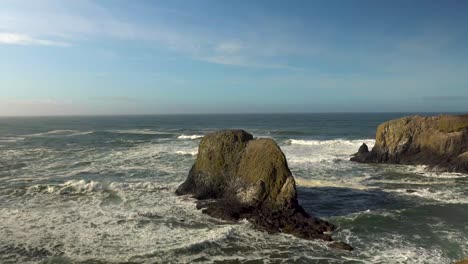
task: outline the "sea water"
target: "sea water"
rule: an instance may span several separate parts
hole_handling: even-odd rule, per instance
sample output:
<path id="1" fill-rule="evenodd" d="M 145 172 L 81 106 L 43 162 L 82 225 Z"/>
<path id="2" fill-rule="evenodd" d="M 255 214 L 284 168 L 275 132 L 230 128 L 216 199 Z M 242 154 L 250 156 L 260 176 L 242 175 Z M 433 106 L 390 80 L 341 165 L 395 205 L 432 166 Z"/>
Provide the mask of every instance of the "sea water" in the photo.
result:
<path id="1" fill-rule="evenodd" d="M 0 119 L 0 263 L 274 263 L 451 263 L 468 255 L 468 174 L 427 172 L 423 166 L 360 164 L 349 162 L 349 156 L 357 151 L 362 142 L 373 146 L 376 127 L 381 122 L 409 114 L 308 114 L 124 116 L 106 117 L 25 117 Z M 174 191 L 185 178 L 196 157 L 200 138 L 209 132 L 240 127 L 256 136 L 274 139 L 284 152 L 297 184 L 299 202 L 309 212 L 339 226 L 333 237 L 351 244 L 355 249 L 351 252 L 329 249 L 324 241 L 309 241 L 285 234 L 268 234 L 255 229 L 246 221 L 231 223 L 212 218 L 198 211 L 191 197 L 174 195 Z"/>

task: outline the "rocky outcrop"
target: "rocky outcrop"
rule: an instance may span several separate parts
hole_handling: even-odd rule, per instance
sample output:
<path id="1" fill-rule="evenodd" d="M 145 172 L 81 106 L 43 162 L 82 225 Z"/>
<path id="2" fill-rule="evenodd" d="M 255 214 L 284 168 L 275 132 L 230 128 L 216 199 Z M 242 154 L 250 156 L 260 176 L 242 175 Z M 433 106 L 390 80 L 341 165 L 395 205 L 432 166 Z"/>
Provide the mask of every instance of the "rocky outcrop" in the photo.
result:
<path id="1" fill-rule="evenodd" d="M 353 161 L 367 163 L 387 163 L 417 165 L 428 165 L 432 170 L 468 173 L 468 115 L 441 115 L 430 117 L 414 116 L 406 117 L 386 122 L 378 126 L 376 136 L 376 143 L 370 152 L 366 150 L 367 146 L 361 146 L 358 152 L 350 159 Z"/>
<path id="2" fill-rule="evenodd" d="M 327 233 L 336 229 L 332 224 L 309 215 L 298 203 L 295 181 L 288 167 L 285 156 L 277 144 L 272 139 L 253 139 L 252 135 L 242 130 L 227 130 L 213 133 L 205 136 L 200 142 L 198 155 L 195 163 L 192 167 L 185 182 L 180 185 L 175 194 L 180 195 L 190 194 L 198 199 L 197 208 L 214 217 L 234 221 L 245 218 L 258 228 L 271 232 L 283 232 L 307 239 L 322 239 L 328 241 L 333 241 Z M 342 242 L 333 242 L 329 246 L 349 250 L 353 248 Z"/>

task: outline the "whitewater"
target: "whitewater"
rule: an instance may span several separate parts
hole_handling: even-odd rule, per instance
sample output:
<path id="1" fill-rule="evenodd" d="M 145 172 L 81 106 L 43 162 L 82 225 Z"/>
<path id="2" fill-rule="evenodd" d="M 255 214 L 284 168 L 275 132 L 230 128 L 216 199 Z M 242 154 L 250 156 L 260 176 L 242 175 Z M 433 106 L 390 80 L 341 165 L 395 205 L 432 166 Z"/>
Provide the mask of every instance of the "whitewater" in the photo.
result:
<path id="1" fill-rule="evenodd" d="M 428 172 L 424 166 L 412 166 L 351 163 L 349 158 L 363 142 L 372 148 L 376 126 L 381 122 L 407 114 L 396 114 L 191 115 L 91 117 L 0 118 L 0 263 L 326 263 L 450 263 L 468 256 L 468 174 Z M 174 194 L 175 189 L 186 177 L 196 157 L 199 142 L 203 136 L 214 130 L 241 128 L 258 137 L 274 138 L 284 152 L 298 188 L 299 202 L 307 211 L 335 224 L 340 228 L 332 235 L 335 239 L 351 244 L 356 250 L 349 252 L 330 249 L 321 241 L 310 241 L 284 234 L 269 234 L 255 229 L 246 221 L 231 223 L 209 217 L 196 209 L 193 198 Z"/>

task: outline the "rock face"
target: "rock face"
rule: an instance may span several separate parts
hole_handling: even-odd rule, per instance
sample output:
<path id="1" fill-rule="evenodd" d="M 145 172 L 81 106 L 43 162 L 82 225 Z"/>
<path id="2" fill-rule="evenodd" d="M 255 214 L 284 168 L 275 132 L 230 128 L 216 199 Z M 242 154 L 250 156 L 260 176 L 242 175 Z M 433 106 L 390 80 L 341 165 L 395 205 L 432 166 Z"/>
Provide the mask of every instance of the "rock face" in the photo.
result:
<path id="1" fill-rule="evenodd" d="M 185 182 L 180 185 L 175 194 L 180 195 L 190 194 L 198 199 L 197 208 L 214 217 L 234 221 L 246 218 L 258 228 L 271 232 L 285 232 L 302 238 L 311 239 L 319 238 L 328 241 L 333 241 L 327 233 L 336 229 L 332 224 L 311 216 L 298 204 L 295 181 L 288 167 L 285 156 L 276 143 L 270 139 L 253 139 L 252 135 L 242 130 L 227 130 L 213 133 L 205 136 L 201 141 L 197 158 Z M 333 242 L 329 246 L 351 250 L 350 246 L 341 242 Z"/>
<path id="2" fill-rule="evenodd" d="M 433 117 L 411 116 L 389 121 L 378 126 L 376 136 L 376 144 L 370 152 L 363 145 L 359 150 L 351 159 L 353 161 L 367 163 L 386 163 L 420 165 L 428 165 L 432 170 L 468 173 L 468 115 L 442 115 Z"/>
<path id="3" fill-rule="evenodd" d="M 455 262 L 454 264 L 468 264 L 468 258 L 466 258 L 466 259 Z"/>

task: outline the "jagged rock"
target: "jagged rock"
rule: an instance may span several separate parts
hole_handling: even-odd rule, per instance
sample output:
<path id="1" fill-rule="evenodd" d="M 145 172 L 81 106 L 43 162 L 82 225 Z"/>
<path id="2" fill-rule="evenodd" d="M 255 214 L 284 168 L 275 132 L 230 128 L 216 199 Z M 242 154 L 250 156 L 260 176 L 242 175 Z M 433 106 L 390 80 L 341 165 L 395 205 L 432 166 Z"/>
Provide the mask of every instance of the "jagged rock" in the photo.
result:
<path id="1" fill-rule="evenodd" d="M 360 147 L 357 153 L 353 155 L 352 156 L 350 160 L 359 162 L 363 161 L 368 157 L 370 153 L 368 147 L 364 142 Z"/>
<path id="2" fill-rule="evenodd" d="M 442 115 L 433 117 L 411 116 L 389 121 L 378 126 L 376 136 L 376 143 L 372 150 L 367 153 L 362 148 L 350 159 L 353 161 L 367 163 L 387 163 L 417 165 L 429 165 L 429 169 L 441 171 L 450 171 L 468 173 L 468 115 L 453 116 L 451 115 Z"/>
<path id="3" fill-rule="evenodd" d="M 358 153 L 362 154 L 370 152 L 369 151 L 368 147 L 364 142 L 360 147 L 358 151 Z"/>
<path id="4" fill-rule="evenodd" d="M 198 156 L 185 182 L 180 185 L 176 192 L 179 195 L 190 194 L 198 199 L 197 208 L 212 216 L 226 220 L 235 221 L 246 218 L 258 228 L 270 232 L 284 232 L 308 239 L 322 239 L 328 241 L 332 241 L 331 235 L 325 234 L 336 229 L 332 224 L 309 215 L 298 203 L 295 182 L 283 153 L 277 144 L 271 139 L 253 139 L 252 135 L 242 130 L 227 130 L 213 133 L 205 136 L 200 143 Z M 344 243 L 343 249 L 350 250 L 350 246 Z"/>

